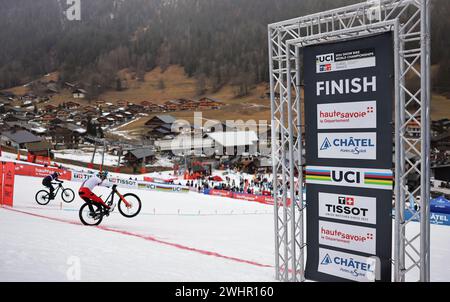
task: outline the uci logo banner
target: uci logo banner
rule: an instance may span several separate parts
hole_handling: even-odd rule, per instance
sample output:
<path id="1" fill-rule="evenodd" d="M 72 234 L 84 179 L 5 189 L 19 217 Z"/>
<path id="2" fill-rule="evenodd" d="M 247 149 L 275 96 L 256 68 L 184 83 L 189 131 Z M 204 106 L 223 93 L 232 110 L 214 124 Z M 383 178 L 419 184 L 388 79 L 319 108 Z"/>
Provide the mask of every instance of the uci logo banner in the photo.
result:
<path id="1" fill-rule="evenodd" d="M 317 184 L 339 186 L 367 188 L 386 190 L 392 190 L 393 186 L 393 174 L 391 170 L 383 169 L 366 169 L 350 168 L 332 167 L 306 166 L 306 184 Z"/>

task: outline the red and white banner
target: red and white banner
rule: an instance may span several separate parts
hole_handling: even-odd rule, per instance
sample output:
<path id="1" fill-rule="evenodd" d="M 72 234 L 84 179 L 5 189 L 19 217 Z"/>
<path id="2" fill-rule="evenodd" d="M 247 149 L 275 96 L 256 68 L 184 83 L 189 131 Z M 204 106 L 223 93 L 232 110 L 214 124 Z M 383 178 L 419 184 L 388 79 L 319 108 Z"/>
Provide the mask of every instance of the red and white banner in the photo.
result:
<path id="1" fill-rule="evenodd" d="M 50 158 L 42 156 L 37 156 L 30 154 L 28 154 L 27 157 L 27 161 L 31 163 L 34 163 L 44 165 L 51 165 L 51 161 Z"/>
<path id="2" fill-rule="evenodd" d="M 4 177 L 3 182 L 3 205 L 11 206 L 12 208 L 13 204 L 14 191 L 15 169 L 15 163 L 9 162 L 8 162 L 4 165 L 3 169 L 3 173 Z"/>
<path id="3" fill-rule="evenodd" d="M 209 191 L 209 195 L 219 196 L 233 198 L 233 192 L 221 190 L 220 190 L 213 189 Z"/>
<path id="4" fill-rule="evenodd" d="M 170 184 L 174 182 L 176 180 L 178 180 L 178 178 L 167 178 L 167 179 L 151 177 L 146 177 L 145 175 L 144 180 L 146 182 L 158 183 L 165 184 Z"/>
<path id="5" fill-rule="evenodd" d="M 272 196 L 260 195 L 249 194 L 232 192 L 228 191 L 212 189 L 213 190 L 209 190 L 207 194 L 217 196 L 226 197 L 236 199 L 249 201 L 272 205 L 274 204 L 274 199 Z M 287 203 L 289 207 L 290 204 L 290 199 L 288 197 Z"/>
<path id="6" fill-rule="evenodd" d="M 274 198 L 270 197 L 259 195 L 246 194 L 234 193 L 233 196 L 233 198 L 242 200 L 251 201 L 268 204 L 273 204 L 273 199 Z"/>

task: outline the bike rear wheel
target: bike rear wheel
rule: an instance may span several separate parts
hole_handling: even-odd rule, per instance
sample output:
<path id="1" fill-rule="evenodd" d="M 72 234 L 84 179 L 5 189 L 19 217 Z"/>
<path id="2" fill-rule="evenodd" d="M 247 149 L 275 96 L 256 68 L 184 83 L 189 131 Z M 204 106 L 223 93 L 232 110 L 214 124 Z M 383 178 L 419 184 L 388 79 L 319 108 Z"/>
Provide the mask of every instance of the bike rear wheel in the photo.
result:
<path id="1" fill-rule="evenodd" d="M 48 191 L 44 190 L 39 190 L 35 196 L 35 198 L 36 202 L 40 205 L 47 205 L 50 201 L 50 194 Z"/>
<path id="2" fill-rule="evenodd" d="M 118 206 L 119 211 L 123 216 L 128 218 L 132 218 L 136 216 L 140 213 L 141 209 L 142 206 L 141 201 L 137 195 L 130 193 L 123 195 L 124 198 L 130 206 L 128 208 L 126 205 L 122 200 L 119 201 Z"/>
<path id="3" fill-rule="evenodd" d="M 93 226 L 99 225 L 102 221 L 103 217 L 102 210 L 101 206 L 94 203 L 85 203 L 80 209 L 79 213 L 79 217 L 81 221 L 84 225 Z"/>
<path id="4" fill-rule="evenodd" d="M 75 194 L 73 190 L 69 188 L 67 188 L 62 191 L 61 196 L 64 202 L 69 203 L 71 203 L 75 198 Z"/>

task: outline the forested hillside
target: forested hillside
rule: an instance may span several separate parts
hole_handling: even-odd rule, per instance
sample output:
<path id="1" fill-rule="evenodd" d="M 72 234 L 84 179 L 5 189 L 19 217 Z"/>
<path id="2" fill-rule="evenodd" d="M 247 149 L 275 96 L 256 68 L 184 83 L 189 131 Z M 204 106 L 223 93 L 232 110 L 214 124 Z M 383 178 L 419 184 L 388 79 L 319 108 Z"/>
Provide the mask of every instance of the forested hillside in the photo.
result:
<path id="1" fill-rule="evenodd" d="M 62 12 L 66 7 L 65 0 L 1 0 L 0 8 L 0 90 L 26 83 L 49 72 L 60 71 L 60 80 L 81 83 L 93 98 L 108 89 L 119 89 L 120 77 L 118 71 L 128 67 L 138 79 L 144 80 L 145 73 L 158 66 L 163 69 L 172 64 L 182 65 L 188 75 L 196 78 L 200 87 L 207 84 L 215 91 L 225 84 L 240 85 L 243 95 L 252 84 L 268 81 L 267 36 L 267 24 L 285 19 L 358 2 L 359 0 L 168 0 L 81 0 L 81 21 L 68 21 Z M 433 64 L 439 64 L 438 76 L 434 83 L 435 90 L 444 91 L 449 90 L 450 74 L 450 40 L 448 36 L 450 8 L 450 0 L 433 0 Z"/>

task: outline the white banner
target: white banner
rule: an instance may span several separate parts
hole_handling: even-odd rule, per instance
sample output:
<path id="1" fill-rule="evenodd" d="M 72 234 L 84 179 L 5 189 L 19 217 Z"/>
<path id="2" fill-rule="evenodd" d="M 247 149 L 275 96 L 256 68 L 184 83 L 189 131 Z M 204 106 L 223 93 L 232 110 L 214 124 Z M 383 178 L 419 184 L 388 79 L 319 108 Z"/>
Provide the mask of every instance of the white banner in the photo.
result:
<path id="1" fill-rule="evenodd" d="M 317 104 L 317 126 L 319 130 L 332 129 L 369 129 L 377 127 L 377 108 L 376 101 L 368 101 L 364 102 L 337 103 L 325 104 Z"/>
<path id="2" fill-rule="evenodd" d="M 318 158 L 352 159 L 361 159 L 376 160 L 377 143 L 376 132 L 371 133 L 318 133 Z"/>
<path id="3" fill-rule="evenodd" d="M 377 263 L 373 258 L 350 254 L 322 248 L 319 248 L 319 260 L 318 271 L 327 274 L 350 280 L 361 282 L 374 282 L 376 277 Z"/>
<path id="4" fill-rule="evenodd" d="M 376 224 L 376 198 L 372 197 L 366 197 L 341 194 L 332 194 L 319 192 L 318 201 L 319 199 L 319 216 L 322 217 L 357 222 Z"/>
<path id="5" fill-rule="evenodd" d="M 119 187 L 129 188 L 137 190 L 158 191 L 172 192 L 179 193 L 185 193 L 189 192 L 189 188 L 184 186 L 177 185 L 173 185 L 157 183 L 127 179 L 116 177 L 110 177 L 106 180 L 111 184 L 115 184 Z M 93 176 L 95 174 L 84 173 L 72 171 L 72 181 L 81 182 Z"/>
<path id="6" fill-rule="evenodd" d="M 353 251 L 361 252 L 374 255 L 376 254 L 376 228 L 371 228 L 351 225 L 331 222 L 319 220 L 319 244 L 340 248 Z"/>
<path id="7" fill-rule="evenodd" d="M 351 70 L 363 68 L 374 67 L 376 66 L 376 59 L 374 50 L 356 50 L 352 51 L 337 53 L 332 53 L 320 55 L 316 56 L 316 73 L 328 73 L 338 71 Z"/>

